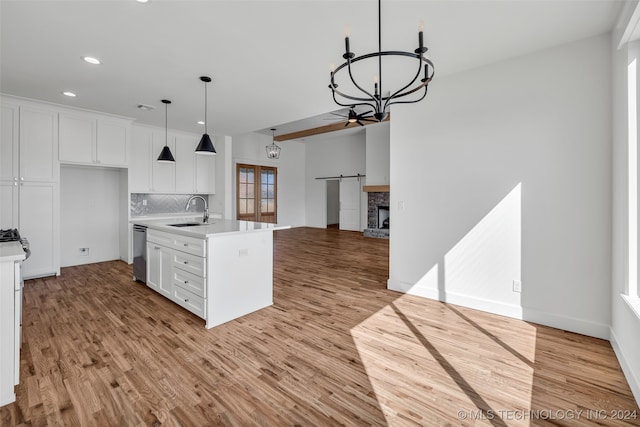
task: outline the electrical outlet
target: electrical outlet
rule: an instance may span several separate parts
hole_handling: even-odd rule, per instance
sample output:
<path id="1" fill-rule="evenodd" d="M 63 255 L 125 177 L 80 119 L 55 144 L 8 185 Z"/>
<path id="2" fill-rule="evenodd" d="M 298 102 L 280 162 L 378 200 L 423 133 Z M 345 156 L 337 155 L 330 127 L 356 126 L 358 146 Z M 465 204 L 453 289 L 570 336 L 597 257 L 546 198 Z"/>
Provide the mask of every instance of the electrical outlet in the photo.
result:
<path id="1" fill-rule="evenodd" d="M 147 200 L 145 199 L 142 200 L 142 205 L 145 206 L 147 206 Z"/>
<path id="2" fill-rule="evenodd" d="M 513 280 L 513 292 L 520 293 L 522 292 L 522 282 L 519 280 Z"/>
<path id="3" fill-rule="evenodd" d="M 82 256 L 89 256 L 89 248 L 79 248 L 79 255 Z"/>

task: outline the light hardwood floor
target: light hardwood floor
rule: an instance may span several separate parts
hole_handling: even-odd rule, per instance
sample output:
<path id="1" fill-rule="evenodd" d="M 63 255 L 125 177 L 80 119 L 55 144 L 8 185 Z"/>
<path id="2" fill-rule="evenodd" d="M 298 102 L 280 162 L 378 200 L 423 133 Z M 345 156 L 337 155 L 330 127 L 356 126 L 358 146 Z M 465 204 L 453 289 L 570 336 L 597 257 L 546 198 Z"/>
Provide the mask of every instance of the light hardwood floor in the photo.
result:
<path id="1" fill-rule="evenodd" d="M 0 425 L 198 426 L 221 425 L 499 425 L 640 425 L 640 414 L 609 343 L 602 340 L 385 290 L 388 273 L 388 241 L 364 238 L 359 233 L 302 228 L 277 232 L 275 240 L 274 305 L 207 331 L 203 321 L 133 280 L 131 267 L 118 261 L 62 269 L 61 277 L 26 281 L 20 385 L 17 389 L 17 403 L 0 408 Z M 612 420 L 613 415 L 626 416 L 627 420 Z"/>

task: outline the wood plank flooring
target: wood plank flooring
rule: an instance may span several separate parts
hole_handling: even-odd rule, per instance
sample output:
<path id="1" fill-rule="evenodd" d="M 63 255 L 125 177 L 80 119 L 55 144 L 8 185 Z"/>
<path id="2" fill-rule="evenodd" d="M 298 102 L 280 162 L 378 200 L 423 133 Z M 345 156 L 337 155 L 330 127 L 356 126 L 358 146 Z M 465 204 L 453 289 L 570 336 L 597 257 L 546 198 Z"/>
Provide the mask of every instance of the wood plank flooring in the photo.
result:
<path id="1" fill-rule="evenodd" d="M 388 241 L 361 237 L 360 233 L 304 228 L 276 232 L 274 272 L 274 305 L 207 331 L 203 321 L 133 280 L 131 267 L 118 261 L 62 269 L 61 277 L 26 281 L 20 385 L 16 388 L 17 402 L 0 408 L 0 426 L 126 426 L 301 425 L 305 426 L 362 425 L 640 425 L 638 408 L 608 342 L 529 323 L 388 291 Z M 627 419 L 614 421 L 614 414 Z"/>

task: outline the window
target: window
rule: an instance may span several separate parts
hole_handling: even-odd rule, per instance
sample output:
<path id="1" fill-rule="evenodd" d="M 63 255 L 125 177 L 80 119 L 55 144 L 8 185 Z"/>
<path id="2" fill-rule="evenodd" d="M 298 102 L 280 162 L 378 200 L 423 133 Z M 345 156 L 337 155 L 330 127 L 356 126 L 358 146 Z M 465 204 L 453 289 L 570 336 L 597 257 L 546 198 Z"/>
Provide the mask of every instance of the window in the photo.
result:
<path id="1" fill-rule="evenodd" d="M 237 219 L 242 220 L 276 223 L 277 219 L 277 168 L 273 167 L 262 166 L 243 164 L 237 164 Z"/>

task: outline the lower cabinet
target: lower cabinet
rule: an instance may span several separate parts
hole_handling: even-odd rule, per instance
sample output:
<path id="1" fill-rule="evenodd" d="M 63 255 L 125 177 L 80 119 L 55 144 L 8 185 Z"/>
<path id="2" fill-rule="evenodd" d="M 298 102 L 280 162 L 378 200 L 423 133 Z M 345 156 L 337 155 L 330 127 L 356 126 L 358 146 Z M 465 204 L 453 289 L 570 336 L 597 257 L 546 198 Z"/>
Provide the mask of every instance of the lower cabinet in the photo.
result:
<path id="1" fill-rule="evenodd" d="M 194 252 L 204 254 L 204 240 L 180 236 L 149 229 L 147 235 L 147 285 L 152 289 L 161 294 L 200 317 L 206 320 L 206 257 L 194 254 Z M 198 248 L 202 249 L 198 252 Z"/>

